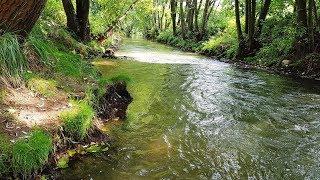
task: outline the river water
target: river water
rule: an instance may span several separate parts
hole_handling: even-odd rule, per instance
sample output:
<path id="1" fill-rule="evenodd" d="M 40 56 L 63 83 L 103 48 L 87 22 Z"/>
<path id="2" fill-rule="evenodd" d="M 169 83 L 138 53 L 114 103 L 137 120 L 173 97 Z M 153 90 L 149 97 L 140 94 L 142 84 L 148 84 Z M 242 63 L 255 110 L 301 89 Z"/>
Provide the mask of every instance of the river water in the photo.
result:
<path id="1" fill-rule="evenodd" d="M 129 89 L 135 99 L 128 109 L 128 118 L 123 124 L 110 126 L 110 136 L 115 139 L 115 150 L 102 154 L 90 156 L 77 161 L 62 173 L 61 179 L 320 179 L 320 83 L 303 80 L 295 81 L 289 78 L 260 71 L 236 68 L 232 65 L 194 54 L 182 52 L 159 44 L 142 40 L 126 40 L 117 55 L 130 57 L 136 60 L 117 60 L 113 66 L 108 63 L 99 62 L 97 66 L 105 77 L 122 76 L 130 76 Z"/>

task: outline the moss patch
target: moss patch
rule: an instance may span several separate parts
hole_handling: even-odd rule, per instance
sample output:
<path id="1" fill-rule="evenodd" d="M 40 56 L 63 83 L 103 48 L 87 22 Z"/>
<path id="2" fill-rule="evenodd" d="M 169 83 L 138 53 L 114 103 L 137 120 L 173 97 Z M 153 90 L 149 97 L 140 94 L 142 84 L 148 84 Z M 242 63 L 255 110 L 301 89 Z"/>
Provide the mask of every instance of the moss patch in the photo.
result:
<path id="1" fill-rule="evenodd" d="M 58 91 L 56 87 L 57 85 L 57 83 L 55 81 L 51 80 L 46 80 L 42 78 L 33 78 L 28 81 L 28 87 L 33 91 L 42 95 L 46 97 L 50 97 L 54 96 L 57 92 Z"/>
<path id="2" fill-rule="evenodd" d="M 51 152 L 52 148 L 52 141 L 50 136 L 44 132 L 40 130 L 37 130 L 32 132 L 28 138 L 19 140 L 14 144 L 13 149 L 13 161 L 12 166 L 14 170 L 16 173 L 20 173 L 26 175 L 30 174 L 35 171 L 41 168 L 48 160 L 49 153 Z"/>
<path id="3" fill-rule="evenodd" d="M 83 101 L 73 101 L 72 104 L 72 108 L 73 109 L 62 112 L 60 116 L 64 124 L 64 130 L 71 136 L 76 139 L 83 139 L 87 135 L 88 131 L 92 126 L 92 121 L 94 116 L 94 112 L 92 108 L 87 102 Z"/>

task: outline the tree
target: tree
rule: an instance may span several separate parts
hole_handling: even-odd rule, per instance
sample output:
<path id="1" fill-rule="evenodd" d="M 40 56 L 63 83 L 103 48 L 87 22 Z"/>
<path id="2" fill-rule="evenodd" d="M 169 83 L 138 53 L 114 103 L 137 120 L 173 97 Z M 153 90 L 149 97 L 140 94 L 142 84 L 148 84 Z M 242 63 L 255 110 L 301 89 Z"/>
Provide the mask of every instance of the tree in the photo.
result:
<path id="1" fill-rule="evenodd" d="M 177 0 L 170 0 L 171 13 L 172 25 L 173 31 L 173 35 L 175 35 L 176 37 L 177 33 L 177 26 L 176 28 L 177 24 L 176 22 L 177 10 Z"/>
<path id="2" fill-rule="evenodd" d="M 205 34 L 206 34 L 208 22 L 209 20 L 209 18 L 213 10 L 214 5 L 216 1 L 217 0 L 205 0 L 205 2 L 202 18 L 202 22 L 201 27 L 199 34 L 200 34 L 199 37 L 199 41 L 201 38 L 202 40 Z"/>
<path id="3" fill-rule="evenodd" d="M 23 38 L 25 38 L 29 33 L 32 29 L 39 17 L 45 6 L 46 2 L 46 0 L 14 0 L 16 1 L 10 0 L 1 0 L 0 3 L 0 35 L 8 31 L 13 32 L 19 35 Z"/>
<path id="4" fill-rule="evenodd" d="M 68 29 L 74 33 L 78 39 L 82 41 L 86 41 L 90 40 L 90 31 L 89 16 L 90 0 L 76 0 L 76 11 L 73 5 L 71 0 L 62 0 L 63 5 L 67 18 L 67 25 Z"/>
<path id="5" fill-rule="evenodd" d="M 239 46 L 238 53 L 236 57 L 241 59 L 241 58 L 254 55 L 261 47 L 261 43 L 259 41 L 260 36 L 262 31 L 263 25 L 270 8 L 271 0 L 266 0 L 262 1 L 261 8 L 258 20 L 256 20 L 256 9 L 257 5 L 256 0 L 246 0 L 245 3 L 245 27 L 244 34 L 245 32 L 247 38 L 245 39 L 243 33 L 242 35 L 240 16 L 240 7 L 239 0 L 235 0 L 235 9 L 236 19 L 238 38 Z"/>
<path id="6" fill-rule="evenodd" d="M 314 0 L 296 0 L 295 3 L 297 11 L 296 10 L 297 16 L 296 20 L 297 28 L 296 26 L 297 34 L 296 41 L 294 45 L 294 56 L 297 58 L 303 57 L 303 56 L 316 50 L 315 45 L 316 41 L 315 37 L 320 33 L 318 32 L 317 31 L 317 20 L 318 16 L 316 11 L 316 4 Z"/>

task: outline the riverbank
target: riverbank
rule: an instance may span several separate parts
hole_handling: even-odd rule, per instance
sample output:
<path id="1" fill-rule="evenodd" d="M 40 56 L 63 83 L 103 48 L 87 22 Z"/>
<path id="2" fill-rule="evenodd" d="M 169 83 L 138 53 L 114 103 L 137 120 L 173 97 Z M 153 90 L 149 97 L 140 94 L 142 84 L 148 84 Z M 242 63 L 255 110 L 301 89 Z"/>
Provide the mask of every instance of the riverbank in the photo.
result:
<path id="1" fill-rule="evenodd" d="M 289 53 L 282 52 L 284 47 L 277 47 L 277 44 L 270 44 L 266 47 L 263 48 L 254 56 L 242 59 L 242 60 L 234 58 L 237 51 L 237 43 L 236 34 L 230 30 L 226 30 L 224 33 L 214 36 L 207 40 L 198 42 L 192 39 L 187 39 L 185 40 L 179 37 L 174 37 L 170 31 L 161 33 L 155 40 L 160 43 L 172 46 L 184 51 L 198 53 L 217 60 L 230 63 L 242 68 L 247 68 L 263 70 L 274 73 L 292 77 L 320 81 L 320 53 L 312 53 L 301 59 L 295 59 L 294 57 L 290 57 Z M 287 48 L 285 52 L 290 52 Z"/>
<path id="2" fill-rule="evenodd" d="M 21 47 L 16 36 L 11 34 L 6 34 L 0 37 L 0 56 L 1 66 L 0 95 L 0 177 L 25 178 L 35 178 L 54 170 L 68 167 L 68 162 L 81 156 L 92 153 L 108 151 L 111 139 L 104 130 L 107 122 L 116 119 L 124 119 L 127 106 L 132 102 L 128 100 L 126 89 L 126 78 L 116 77 L 104 78 L 92 63 L 92 59 L 103 56 L 109 47 L 118 47 L 120 35 L 114 34 L 104 43 L 91 42 L 81 43 L 74 39 L 68 31 L 51 20 L 41 19 Z M 112 98 L 113 102 L 108 104 L 104 100 Z M 120 96 L 126 90 L 126 97 Z"/>

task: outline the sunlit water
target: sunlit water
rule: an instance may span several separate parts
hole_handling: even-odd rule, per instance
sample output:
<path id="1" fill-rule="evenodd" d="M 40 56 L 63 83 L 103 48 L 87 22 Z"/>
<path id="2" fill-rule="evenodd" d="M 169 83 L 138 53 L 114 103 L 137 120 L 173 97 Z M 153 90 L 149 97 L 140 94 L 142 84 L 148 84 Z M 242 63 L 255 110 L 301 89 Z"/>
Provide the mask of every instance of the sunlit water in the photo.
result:
<path id="1" fill-rule="evenodd" d="M 115 151 L 88 157 L 76 162 L 63 172 L 61 178 L 66 179 L 238 179 L 320 179 L 320 87 L 318 82 L 295 81 L 289 78 L 253 70 L 243 70 L 224 63 L 193 54 L 178 51 L 158 44 L 140 40 L 131 40 L 124 44 L 118 55 L 133 57 L 136 60 L 118 60 L 116 66 L 108 66 L 101 63 L 97 66 L 106 77 L 127 74 L 133 78 L 128 87 L 135 98 L 128 111 L 128 119 L 124 124 L 113 127 L 111 134 L 115 139 Z"/>

